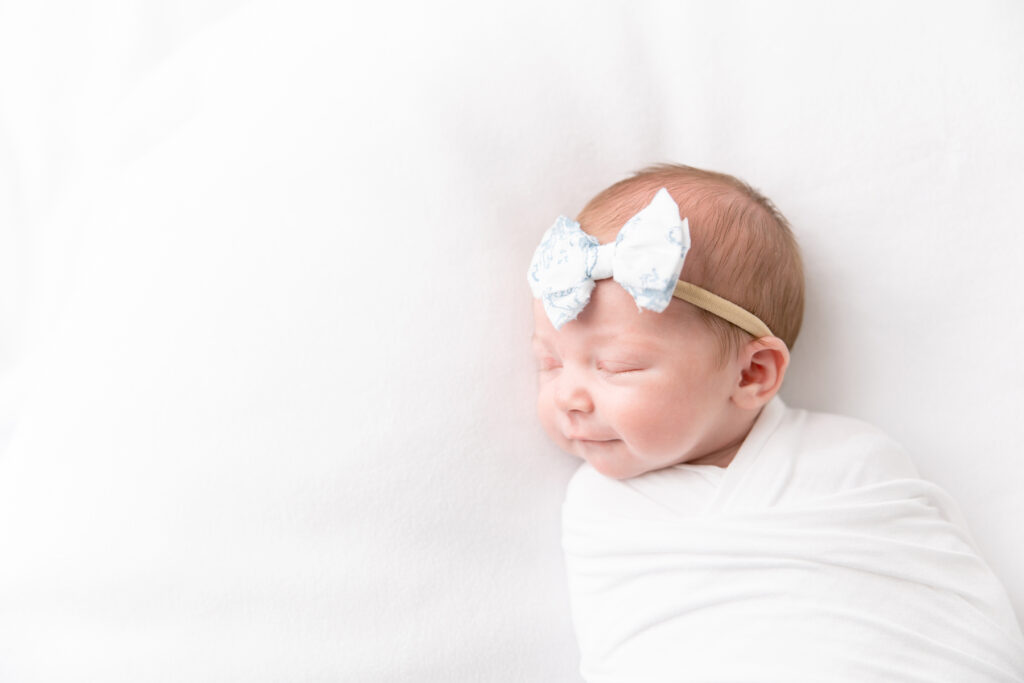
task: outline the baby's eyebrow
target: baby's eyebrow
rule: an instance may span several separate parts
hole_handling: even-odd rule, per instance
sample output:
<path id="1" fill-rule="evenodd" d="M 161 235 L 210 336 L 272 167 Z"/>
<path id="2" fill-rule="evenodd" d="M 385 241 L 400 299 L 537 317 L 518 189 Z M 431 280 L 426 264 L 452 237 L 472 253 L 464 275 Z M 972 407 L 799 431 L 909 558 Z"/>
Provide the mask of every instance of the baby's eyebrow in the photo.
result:
<path id="1" fill-rule="evenodd" d="M 599 337 L 596 341 L 600 344 L 607 345 L 613 344 L 639 350 L 650 350 L 656 345 L 651 339 L 626 333 L 618 335 L 612 334 Z"/>
<path id="2" fill-rule="evenodd" d="M 595 347 L 601 347 L 613 345 L 625 347 L 631 350 L 642 351 L 652 351 L 655 345 L 649 339 L 639 338 L 628 335 L 619 335 L 612 333 L 605 335 L 598 335 L 592 340 L 591 344 Z M 541 345 L 547 347 L 551 346 L 552 342 L 548 336 L 534 331 L 531 335 L 530 340 L 533 345 Z"/>
<path id="3" fill-rule="evenodd" d="M 604 346 L 602 351 L 606 354 L 623 354 L 629 357 L 643 357 L 651 354 L 654 350 L 648 345 L 621 344 L 617 344 Z"/>

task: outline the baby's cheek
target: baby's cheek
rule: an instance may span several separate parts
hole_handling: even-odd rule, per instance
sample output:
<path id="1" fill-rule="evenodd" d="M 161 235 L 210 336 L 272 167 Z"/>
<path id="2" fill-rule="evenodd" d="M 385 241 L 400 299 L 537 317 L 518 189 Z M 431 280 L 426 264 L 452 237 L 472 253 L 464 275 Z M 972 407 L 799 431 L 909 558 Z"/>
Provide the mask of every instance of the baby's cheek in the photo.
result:
<path id="1" fill-rule="evenodd" d="M 553 397 L 550 390 L 546 390 L 542 387 L 538 393 L 536 409 L 538 419 L 548 436 L 558 445 L 562 445 L 562 436 L 557 427 Z"/>
<path id="2" fill-rule="evenodd" d="M 550 402 L 546 396 L 543 388 L 540 388 L 537 395 L 536 404 L 536 414 L 541 423 L 545 425 L 550 409 Z"/>
<path id="3" fill-rule="evenodd" d="M 666 398 L 660 399 L 647 395 L 637 397 L 622 409 L 620 416 L 620 430 L 628 435 L 627 439 L 646 455 L 654 457 L 672 455 L 678 450 L 679 433 L 681 429 L 681 416 L 677 408 Z"/>
<path id="4" fill-rule="evenodd" d="M 627 441 L 641 442 L 649 440 L 651 423 L 651 407 L 641 392 L 633 393 L 620 395 L 615 403 L 609 407 L 605 414 L 606 418 L 610 421 L 617 432 Z"/>

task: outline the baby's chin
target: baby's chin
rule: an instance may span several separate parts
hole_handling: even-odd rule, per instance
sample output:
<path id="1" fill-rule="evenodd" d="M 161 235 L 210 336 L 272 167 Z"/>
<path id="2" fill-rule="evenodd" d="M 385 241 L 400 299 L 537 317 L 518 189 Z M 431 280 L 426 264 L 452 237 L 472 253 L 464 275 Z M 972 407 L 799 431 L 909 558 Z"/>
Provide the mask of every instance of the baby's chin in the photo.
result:
<path id="1" fill-rule="evenodd" d="M 599 473 L 606 477 L 619 480 L 635 477 L 650 471 L 651 468 L 646 468 L 632 457 L 621 440 L 616 440 L 612 442 L 596 443 L 573 442 L 569 451 L 584 460 Z"/>

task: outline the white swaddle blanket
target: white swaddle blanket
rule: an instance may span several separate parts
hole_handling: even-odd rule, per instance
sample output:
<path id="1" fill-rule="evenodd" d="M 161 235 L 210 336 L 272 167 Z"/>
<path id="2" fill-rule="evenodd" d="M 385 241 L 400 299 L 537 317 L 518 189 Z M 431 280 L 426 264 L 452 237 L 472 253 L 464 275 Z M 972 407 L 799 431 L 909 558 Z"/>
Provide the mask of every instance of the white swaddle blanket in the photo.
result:
<path id="1" fill-rule="evenodd" d="M 581 671 L 589 683 L 659 681 L 1024 681 L 1024 640 L 1003 587 L 979 555 L 955 502 L 936 485 L 920 479 L 904 451 L 880 432 L 856 420 L 789 409 L 777 397 L 764 410 L 729 468 L 681 465 L 620 482 L 605 478 L 584 464 L 571 481 L 563 510 L 563 532 L 573 616 L 582 654 Z"/>

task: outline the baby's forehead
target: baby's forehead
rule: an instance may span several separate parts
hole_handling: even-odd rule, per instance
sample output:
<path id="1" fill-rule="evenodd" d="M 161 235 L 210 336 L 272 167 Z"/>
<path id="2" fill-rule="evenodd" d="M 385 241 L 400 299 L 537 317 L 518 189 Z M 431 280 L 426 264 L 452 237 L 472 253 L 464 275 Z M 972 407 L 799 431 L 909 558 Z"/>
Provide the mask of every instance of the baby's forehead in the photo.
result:
<path id="1" fill-rule="evenodd" d="M 612 347 L 653 353 L 668 352 L 663 337 L 639 332 L 618 332 L 587 328 L 580 324 L 568 324 L 560 330 L 539 328 L 535 330 L 532 339 L 535 344 L 541 346 L 551 346 L 572 345 L 596 348 L 607 348 Z"/>
<path id="2" fill-rule="evenodd" d="M 663 313 L 639 309 L 628 293 L 612 280 L 598 282 L 589 303 L 576 320 L 570 321 L 557 330 L 551 324 L 540 301 L 534 301 L 535 325 L 534 338 L 536 342 L 547 345 L 558 344 L 628 348 L 651 353 L 670 353 L 673 347 L 684 341 L 687 330 L 683 319 L 686 303 L 674 299 Z"/>

